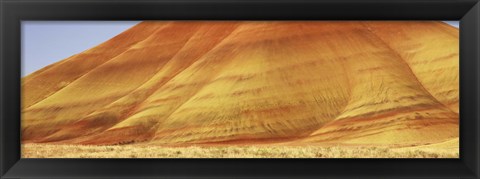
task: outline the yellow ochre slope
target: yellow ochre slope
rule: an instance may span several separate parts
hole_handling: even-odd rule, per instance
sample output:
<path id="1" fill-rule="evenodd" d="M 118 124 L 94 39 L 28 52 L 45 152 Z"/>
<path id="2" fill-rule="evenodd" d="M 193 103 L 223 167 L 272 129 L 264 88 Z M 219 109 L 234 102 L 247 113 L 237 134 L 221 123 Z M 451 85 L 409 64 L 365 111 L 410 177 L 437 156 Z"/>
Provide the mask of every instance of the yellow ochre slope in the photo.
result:
<path id="1" fill-rule="evenodd" d="M 140 143 L 152 145 L 210 145 L 237 144 L 306 145 L 327 144 L 404 145 L 440 143 L 458 138 L 459 54 L 458 30 L 442 22 L 428 21 L 397 21 L 393 22 L 357 21 L 330 22 L 258 21 L 203 22 L 189 21 L 147 21 L 139 24 L 98 46 L 44 68 L 22 79 L 22 137 L 23 143 L 86 144 L 101 145 Z"/>

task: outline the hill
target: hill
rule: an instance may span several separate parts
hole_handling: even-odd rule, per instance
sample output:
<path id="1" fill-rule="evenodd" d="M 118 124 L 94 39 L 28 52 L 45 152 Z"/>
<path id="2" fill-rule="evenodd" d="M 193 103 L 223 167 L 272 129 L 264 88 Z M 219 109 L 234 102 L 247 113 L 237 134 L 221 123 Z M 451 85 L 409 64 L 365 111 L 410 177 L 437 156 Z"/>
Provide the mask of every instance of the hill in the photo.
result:
<path id="1" fill-rule="evenodd" d="M 187 21 L 167 22 L 146 21 L 139 24 L 111 39 L 95 47 L 44 68 L 22 79 L 22 143 L 35 143 L 98 145 L 127 144 L 143 144 L 161 146 L 218 145 L 378 145 L 395 146 L 428 145 L 458 138 L 459 62 L 459 45 L 458 30 L 441 22 L 429 21 L 422 22 L 418 21 L 375 22 L 371 21 L 337 22 L 322 21 L 316 22 L 272 21 L 191 22 Z"/>

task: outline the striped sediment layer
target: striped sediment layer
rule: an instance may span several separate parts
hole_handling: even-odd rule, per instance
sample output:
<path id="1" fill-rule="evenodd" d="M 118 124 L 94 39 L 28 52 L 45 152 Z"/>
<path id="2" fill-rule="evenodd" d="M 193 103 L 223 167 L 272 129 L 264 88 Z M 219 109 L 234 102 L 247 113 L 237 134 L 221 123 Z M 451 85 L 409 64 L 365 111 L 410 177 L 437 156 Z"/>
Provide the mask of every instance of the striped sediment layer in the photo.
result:
<path id="1" fill-rule="evenodd" d="M 171 22 L 151 22 L 142 23 L 95 47 L 44 68 L 22 79 L 23 96 L 22 117 L 22 139 L 24 143 L 49 143 L 106 145 L 115 144 L 145 143 L 153 145 L 246 144 L 317 144 L 321 143 L 391 145 L 436 143 L 458 137 L 459 49 L 458 30 L 442 22 L 426 21 L 369 22 L 365 21 L 344 22 L 259 22 L 236 21 L 194 22 L 183 21 Z"/>

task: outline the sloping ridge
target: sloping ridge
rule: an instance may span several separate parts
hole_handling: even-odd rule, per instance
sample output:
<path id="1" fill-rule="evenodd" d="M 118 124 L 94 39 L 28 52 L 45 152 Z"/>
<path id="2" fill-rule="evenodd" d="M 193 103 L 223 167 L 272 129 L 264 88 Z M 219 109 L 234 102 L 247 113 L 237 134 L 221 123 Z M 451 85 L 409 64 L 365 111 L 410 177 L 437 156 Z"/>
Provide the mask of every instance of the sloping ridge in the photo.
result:
<path id="1" fill-rule="evenodd" d="M 90 67 L 77 69 L 67 80 L 68 85 L 60 89 L 55 87 L 62 79 L 55 79 L 54 74 L 68 73 L 63 64 L 70 63 L 69 68 L 76 65 L 82 66 L 83 61 L 70 58 L 27 77 L 22 85 L 25 104 L 22 113 L 22 142 L 42 142 L 84 144 L 121 144 L 146 142 L 158 145 L 280 143 L 300 144 L 325 143 L 395 144 L 432 142 L 458 137 L 458 72 L 458 54 L 458 32 L 438 22 L 191 22 L 177 22 L 163 23 L 149 22 L 140 24 L 115 38 L 124 37 L 113 44 L 105 43 L 88 51 L 102 50 L 113 54 L 99 56 L 100 61 Z M 50 81 L 40 86 L 38 81 Z M 92 54 L 91 62 L 98 58 Z M 123 45 L 123 40 L 130 45 Z"/>

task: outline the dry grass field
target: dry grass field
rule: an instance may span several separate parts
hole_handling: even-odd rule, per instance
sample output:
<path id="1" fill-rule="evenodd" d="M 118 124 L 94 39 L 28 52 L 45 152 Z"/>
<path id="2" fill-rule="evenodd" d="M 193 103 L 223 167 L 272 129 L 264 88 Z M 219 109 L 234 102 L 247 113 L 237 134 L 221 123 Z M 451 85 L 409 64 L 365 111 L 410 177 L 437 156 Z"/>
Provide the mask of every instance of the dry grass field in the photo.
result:
<path id="1" fill-rule="evenodd" d="M 413 148 L 406 148 L 390 149 L 386 147 L 356 147 L 334 146 L 227 146 L 203 147 L 199 146 L 181 147 L 165 147 L 132 145 L 118 146 L 90 146 L 68 145 L 29 144 L 22 145 L 22 157 L 25 158 L 459 158 L 458 150 L 433 151 L 429 150 Z"/>

